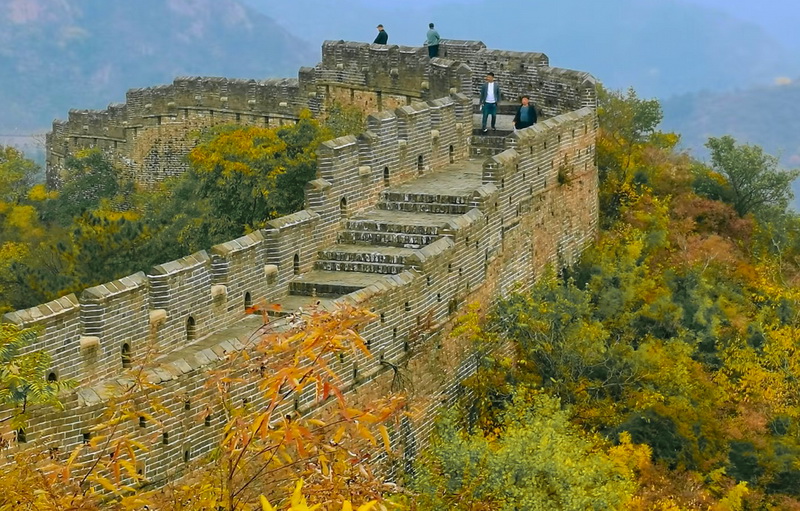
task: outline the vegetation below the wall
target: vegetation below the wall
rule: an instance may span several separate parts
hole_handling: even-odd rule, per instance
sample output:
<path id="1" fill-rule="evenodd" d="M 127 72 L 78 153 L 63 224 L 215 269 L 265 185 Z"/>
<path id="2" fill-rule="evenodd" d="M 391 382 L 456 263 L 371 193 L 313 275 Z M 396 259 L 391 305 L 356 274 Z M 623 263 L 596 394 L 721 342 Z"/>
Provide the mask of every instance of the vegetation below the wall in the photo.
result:
<path id="1" fill-rule="evenodd" d="M 40 169 L 12 147 L 0 149 L 0 312 L 30 307 L 82 289 L 126 276 L 235 238 L 265 225 L 266 220 L 302 210 L 305 184 L 316 177 L 316 147 L 325 140 L 361 130 L 362 115 L 354 109 L 334 106 L 322 122 L 315 120 L 306 112 L 296 124 L 273 128 L 223 126 L 201 133 L 201 143 L 189 154 L 190 170 L 177 178 L 166 181 L 154 190 L 137 189 L 132 183 L 121 180 L 118 171 L 97 151 L 86 151 L 68 160 L 66 185 L 57 192 L 48 191 L 41 185 L 33 185 L 32 178 Z"/>
<path id="2" fill-rule="evenodd" d="M 512 341 L 516 348 L 515 356 L 488 358 L 472 386 L 472 397 L 459 414 L 446 416 L 419 472 L 420 509 L 552 509 L 701 510 L 800 509 L 800 386 L 799 328 L 800 324 L 800 218 L 787 208 L 794 173 L 779 171 L 775 160 L 756 147 L 739 145 L 729 137 L 708 140 L 713 166 L 708 167 L 673 149 L 678 137 L 656 130 L 661 117 L 658 102 L 639 99 L 634 92 L 616 93 L 600 93 L 598 159 L 601 181 L 601 231 L 596 244 L 585 252 L 580 262 L 559 275 L 543 276 L 533 290 L 501 300 L 484 323 L 475 315 L 466 316 L 464 326 L 481 345 Z"/>
<path id="3" fill-rule="evenodd" d="M 657 102 L 638 98 L 634 92 L 600 91 L 598 157 L 602 232 L 574 267 L 542 276 L 532 290 L 502 299 L 483 320 L 474 309 L 464 316 L 456 332 L 485 347 L 512 341 L 515 355 L 487 357 L 471 386 L 470 401 L 442 420 L 433 443 L 410 480 L 415 493 L 406 504 L 417 509 L 554 509 L 697 510 L 800 509 L 800 365 L 798 331 L 800 324 L 800 217 L 788 209 L 794 173 L 781 171 L 762 150 L 725 137 L 709 139 L 712 167 L 675 150 L 678 136 L 658 131 L 662 110 Z M 125 258 L 157 263 L 221 241 L 261 225 L 265 219 L 300 206 L 277 183 L 295 168 L 297 189 L 310 172 L 313 145 L 332 134 L 308 118 L 296 126 L 274 130 L 224 128 L 211 133 L 191 156 L 192 171 L 149 195 L 115 179 L 115 171 L 96 153 L 87 153 L 69 163 L 73 186 L 57 195 L 25 183 L 34 167 L 11 149 L 3 152 L 0 192 L 4 259 L 0 267 L 4 297 L 37 293 L 30 301 L 95 276 L 98 283 L 128 273 Z M 308 469 L 283 476 L 282 510 L 308 508 L 299 491 L 292 502 L 291 490 L 302 475 L 311 500 L 349 506 L 352 499 L 376 507 L 371 501 L 400 488 L 381 486 L 374 475 L 361 473 L 347 450 L 329 454 L 330 438 L 312 435 L 325 423 L 281 421 L 278 430 L 268 429 L 269 420 L 231 410 L 225 438 L 209 470 L 190 485 L 173 487 L 159 497 L 173 509 L 242 509 L 259 501 L 258 465 L 238 464 L 248 455 L 279 472 L 294 464 Z M 98 504 L 80 483 L 52 469 L 49 478 L 34 478 L 50 461 L 26 457 L 0 480 L 4 493 L 68 504 L 74 509 L 94 509 Z M 295 337 L 271 338 L 263 349 L 280 349 L 284 359 L 321 361 L 317 348 L 336 354 L 341 340 L 360 341 L 354 333 L 371 314 L 353 311 L 331 323 L 324 317 Z M 152 496 L 128 492 L 119 482 L 137 478 L 131 453 L 139 447 L 122 441 L 102 463 L 117 479 L 99 475 L 90 482 L 117 491 L 120 507 L 139 508 Z M 398 402 L 380 404 L 377 412 L 343 411 L 355 444 L 389 438 L 379 421 L 395 412 Z M 305 384 L 307 366 L 290 366 L 264 372 L 269 399 L 285 399 L 280 383 Z M 283 456 L 277 446 L 288 437 L 293 441 L 311 436 L 316 461 L 307 465 L 302 442 Z M 103 426 L 110 428 L 142 415 L 122 404 Z M 334 390 L 325 391 L 325 368 L 318 368 L 323 400 Z M 225 390 L 231 374 L 221 373 L 216 381 Z M 358 427 L 372 420 L 379 435 Z M 273 509 L 265 498 L 261 509 Z"/>
<path id="4" fill-rule="evenodd" d="M 219 444 L 208 455 L 190 462 L 192 454 L 187 445 L 183 453 L 185 467 L 180 482 L 150 489 L 146 469 L 141 461 L 144 453 L 162 444 L 160 429 L 169 417 L 169 405 L 155 398 L 157 387 L 146 376 L 155 361 L 146 359 L 123 374 L 127 385 L 117 393 L 109 389 L 104 413 L 76 448 L 69 453 L 39 445 L 26 449 L 20 435 L 0 477 L 0 509 L 20 511 L 78 511 L 159 509 L 177 511 L 246 511 L 265 510 L 312 511 L 324 503 L 329 510 L 385 511 L 392 505 L 386 496 L 397 489 L 387 484 L 363 461 L 390 448 L 389 428 L 397 428 L 406 399 L 399 393 L 355 404 L 346 400 L 340 381 L 327 362 L 359 352 L 368 354 L 365 340 L 357 332 L 377 316 L 363 309 L 342 307 L 332 312 L 308 311 L 287 329 L 259 329 L 247 350 L 229 353 L 225 361 L 209 373 L 208 387 L 214 390 L 208 399 L 194 396 L 195 420 L 208 426 L 220 425 Z M 291 405 L 306 390 L 311 389 L 317 404 L 326 408 L 322 416 L 302 417 Z M 13 382 L 29 376 L 27 359 L 15 358 L 26 372 L 14 381 L 7 375 L 8 361 L 0 357 L 0 388 L 16 391 L 20 386 Z M 237 385 L 256 385 L 263 395 L 253 404 L 239 398 Z M 12 340 L 25 333 L 2 331 L 0 350 L 4 350 Z M 150 442 L 132 433 L 150 424 L 155 431 Z M 0 438 L 9 438 L 9 426 L 0 421 Z M 3 405 L 10 401 L 2 393 Z"/>

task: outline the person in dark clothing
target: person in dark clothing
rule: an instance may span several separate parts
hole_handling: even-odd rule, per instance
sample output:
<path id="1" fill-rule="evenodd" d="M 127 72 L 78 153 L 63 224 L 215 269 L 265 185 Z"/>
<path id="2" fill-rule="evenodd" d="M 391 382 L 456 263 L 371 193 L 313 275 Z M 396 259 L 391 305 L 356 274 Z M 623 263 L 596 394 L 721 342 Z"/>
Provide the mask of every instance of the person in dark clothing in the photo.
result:
<path id="1" fill-rule="evenodd" d="M 428 49 L 429 53 L 429 58 L 433 58 L 438 56 L 439 45 L 440 37 L 438 31 L 436 31 L 434 27 L 434 23 L 429 23 L 429 29 L 426 36 Z"/>
<path id="2" fill-rule="evenodd" d="M 531 126 L 537 122 L 537 114 L 534 105 L 530 103 L 529 96 L 526 95 L 521 97 L 521 104 L 516 113 L 513 122 L 515 129 L 522 129 Z"/>
<path id="3" fill-rule="evenodd" d="M 388 40 L 388 33 L 384 29 L 383 25 L 379 24 L 377 27 L 378 31 L 378 34 L 373 43 L 374 44 L 387 44 Z"/>

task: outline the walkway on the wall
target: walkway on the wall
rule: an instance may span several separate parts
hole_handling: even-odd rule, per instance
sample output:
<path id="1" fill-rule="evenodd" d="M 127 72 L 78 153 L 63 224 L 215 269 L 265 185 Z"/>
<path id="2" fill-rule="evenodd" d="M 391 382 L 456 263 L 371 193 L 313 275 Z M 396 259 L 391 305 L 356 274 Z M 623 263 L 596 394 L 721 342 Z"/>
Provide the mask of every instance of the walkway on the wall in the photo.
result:
<path id="1" fill-rule="evenodd" d="M 446 236 L 463 215 L 472 209 L 473 194 L 482 184 L 482 168 L 485 157 L 451 164 L 439 171 L 424 175 L 410 182 L 390 187 L 383 191 L 377 207 L 352 216 L 345 221 L 345 227 L 335 244 L 320 251 L 314 270 L 299 275 L 290 282 L 289 294 L 278 300 L 281 309 L 268 311 L 275 316 L 295 315 L 314 307 L 332 309 L 336 299 L 382 281 L 389 275 L 397 275 L 414 267 L 414 261 L 425 260 L 424 248 Z M 250 344 L 263 321 L 259 316 L 246 316 L 241 321 L 158 358 L 158 364 L 150 376 L 154 382 L 172 380 L 175 374 L 186 373 L 223 359 L 226 354 Z M 102 403 L 103 389 L 109 384 L 108 380 L 77 390 L 85 406 Z"/>
<path id="2" fill-rule="evenodd" d="M 313 271 L 298 276 L 290 283 L 290 295 L 280 301 L 283 314 L 319 302 L 323 307 L 336 298 L 380 282 L 385 276 L 398 274 L 413 267 L 412 260 L 420 260 L 414 255 L 422 248 L 447 235 L 450 223 L 473 208 L 470 204 L 473 194 L 482 184 L 482 166 L 484 158 L 478 158 L 452 164 L 446 168 L 401 185 L 390 187 L 383 191 L 377 207 L 348 218 L 336 244 L 321 251 Z"/>

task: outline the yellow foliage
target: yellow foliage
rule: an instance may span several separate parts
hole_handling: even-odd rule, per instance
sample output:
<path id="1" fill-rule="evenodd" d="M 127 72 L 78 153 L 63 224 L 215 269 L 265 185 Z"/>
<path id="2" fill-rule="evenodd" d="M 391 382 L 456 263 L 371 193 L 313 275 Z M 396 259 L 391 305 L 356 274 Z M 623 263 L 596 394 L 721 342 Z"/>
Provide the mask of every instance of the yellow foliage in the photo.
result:
<path id="1" fill-rule="evenodd" d="M 711 507 L 711 511 L 741 511 L 744 507 L 744 498 L 750 494 L 750 492 L 746 482 L 740 482 L 728 490 L 718 503 Z"/>
<path id="2" fill-rule="evenodd" d="M 58 197 L 58 191 L 53 190 L 49 192 L 44 184 L 38 184 L 30 188 L 28 194 L 28 198 L 33 201 L 39 202 L 47 200 L 51 200 Z"/>
<path id="3" fill-rule="evenodd" d="M 641 445 L 632 443 L 630 433 L 623 431 L 619 436 L 619 445 L 614 446 L 609 449 L 609 457 L 615 465 L 622 475 L 628 478 L 635 479 L 635 476 L 643 471 L 651 468 L 651 462 L 652 452 L 649 446 L 642 444 Z"/>
<path id="4" fill-rule="evenodd" d="M 229 177 L 237 173 L 249 176 L 260 170 L 252 164 L 258 161 L 269 161 L 277 154 L 285 150 L 287 145 L 277 134 L 277 129 L 251 126 L 223 132 L 207 143 L 198 146 L 190 152 L 188 157 L 190 162 L 198 171 L 208 173 L 219 170 L 224 177 Z M 281 167 L 274 167 L 270 175 L 274 177 L 281 173 Z"/>

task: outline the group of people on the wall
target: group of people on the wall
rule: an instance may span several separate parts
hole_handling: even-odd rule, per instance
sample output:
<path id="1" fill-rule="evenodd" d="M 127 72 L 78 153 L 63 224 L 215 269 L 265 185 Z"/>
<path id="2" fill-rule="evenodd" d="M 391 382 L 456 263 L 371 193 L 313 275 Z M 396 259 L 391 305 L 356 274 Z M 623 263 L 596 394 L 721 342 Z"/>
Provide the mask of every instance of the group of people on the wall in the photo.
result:
<path id="1" fill-rule="evenodd" d="M 430 59 L 438 56 L 439 43 L 441 38 L 433 23 L 429 23 L 429 29 L 426 35 L 426 41 Z M 378 24 L 377 26 L 378 34 L 372 44 L 388 44 L 388 34 L 382 24 Z"/>
<path id="2" fill-rule="evenodd" d="M 487 72 L 485 83 L 481 85 L 480 96 L 480 104 L 482 116 L 481 133 L 486 133 L 490 130 L 486 123 L 491 116 L 491 130 L 496 132 L 497 106 L 503 96 L 500 86 L 495 80 L 494 72 Z M 513 120 L 514 130 L 524 129 L 531 126 L 537 122 L 537 112 L 528 95 L 523 95 L 520 100 L 520 104 Z M 429 29 L 426 35 L 426 42 L 430 58 L 437 57 L 441 38 L 433 23 L 429 23 Z M 377 24 L 378 33 L 372 44 L 388 44 L 388 34 L 382 24 Z"/>
<path id="3" fill-rule="evenodd" d="M 485 81 L 481 86 L 479 103 L 480 103 L 482 115 L 481 130 L 483 133 L 487 133 L 489 129 L 487 122 L 491 116 L 491 127 L 492 131 L 496 131 L 497 106 L 503 96 L 502 90 L 499 84 L 495 80 L 494 72 L 488 72 Z M 523 129 L 531 126 L 537 122 L 537 112 L 528 95 L 523 95 L 520 100 L 520 104 L 516 111 L 513 123 L 515 130 Z"/>

